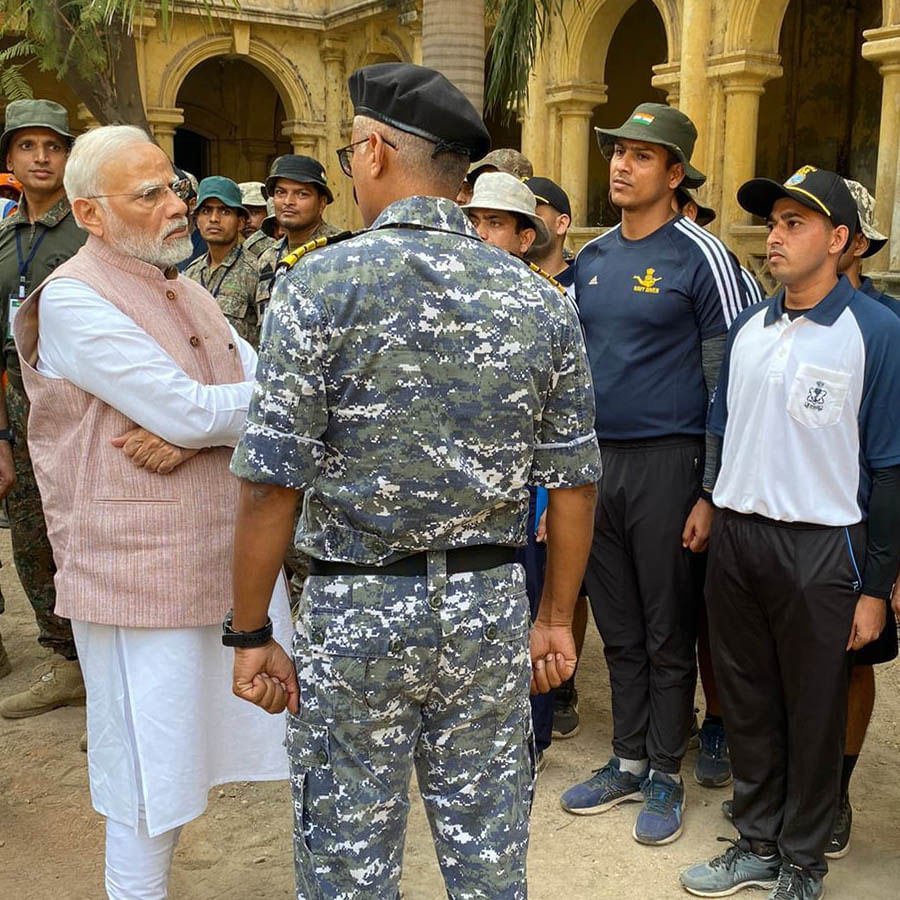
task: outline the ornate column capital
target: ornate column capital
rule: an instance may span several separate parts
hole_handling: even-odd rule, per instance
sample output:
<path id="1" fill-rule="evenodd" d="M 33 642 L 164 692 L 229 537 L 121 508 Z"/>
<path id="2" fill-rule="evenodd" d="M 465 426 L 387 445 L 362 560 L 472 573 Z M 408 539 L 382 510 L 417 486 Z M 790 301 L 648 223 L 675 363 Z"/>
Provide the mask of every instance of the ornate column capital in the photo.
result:
<path id="1" fill-rule="evenodd" d="M 175 130 L 184 123 L 184 114 L 183 109 L 175 107 L 170 108 L 162 107 L 148 107 L 146 111 L 147 115 L 147 119 L 155 136 L 163 134 L 169 134 L 174 135 Z"/>
<path id="2" fill-rule="evenodd" d="M 667 96 L 667 101 L 670 106 L 677 107 L 680 97 L 681 75 L 681 63 L 663 63 L 652 66 L 654 74 L 651 79 L 651 84 L 655 88 L 665 91 Z"/>
<path id="3" fill-rule="evenodd" d="M 778 54 L 762 53 L 750 51 L 737 51 L 708 58 L 707 77 L 722 81 L 725 94 L 738 93 L 751 93 L 761 95 L 764 91 L 765 82 L 782 77 L 783 71 Z"/>
<path id="4" fill-rule="evenodd" d="M 326 64 L 333 63 L 343 63 L 346 57 L 346 41 L 342 39 L 331 36 L 327 37 L 323 37 L 320 41 L 321 60 Z"/>
<path id="5" fill-rule="evenodd" d="M 546 87 L 546 105 L 556 109 L 561 117 L 574 116 L 589 117 L 596 106 L 606 103 L 607 99 L 607 85 L 598 83 L 578 82 L 573 81 Z"/>
<path id="6" fill-rule="evenodd" d="M 861 51 L 863 58 L 878 66 L 880 72 L 883 76 L 900 71 L 900 26 L 895 25 L 886 27 L 864 30 L 863 35 L 865 39 Z"/>

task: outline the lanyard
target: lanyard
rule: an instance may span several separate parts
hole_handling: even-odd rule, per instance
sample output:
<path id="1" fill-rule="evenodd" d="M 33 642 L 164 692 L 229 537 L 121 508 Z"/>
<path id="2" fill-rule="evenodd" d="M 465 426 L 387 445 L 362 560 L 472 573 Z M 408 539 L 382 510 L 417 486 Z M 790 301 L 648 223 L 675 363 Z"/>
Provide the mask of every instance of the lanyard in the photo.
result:
<path id="1" fill-rule="evenodd" d="M 19 271 L 20 286 L 24 286 L 29 268 L 42 242 L 50 229 L 44 228 L 33 244 L 26 259 L 23 255 L 21 240 L 22 229 L 16 229 L 16 247 Z"/>
<path id="2" fill-rule="evenodd" d="M 215 298 L 217 298 L 225 278 L 236 263 L 240 257 L 243 250 L 243 245 L 239 245 L 238 250 L 233 260 L 226 266 L 221 266 L 216 270 L 222 273 L 214 290 L 210 289 L 202 273 L 200 277 L 201 284 L 205 289 L 210 290 L 211 295 Z"/>

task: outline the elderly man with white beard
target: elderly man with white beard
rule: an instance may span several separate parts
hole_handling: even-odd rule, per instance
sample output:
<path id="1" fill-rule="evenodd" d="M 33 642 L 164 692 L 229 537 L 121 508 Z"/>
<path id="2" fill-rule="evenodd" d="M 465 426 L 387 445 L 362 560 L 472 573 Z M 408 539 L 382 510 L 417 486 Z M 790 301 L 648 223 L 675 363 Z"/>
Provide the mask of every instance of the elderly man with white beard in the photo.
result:
<path id="1" fill-rule="evenodd" d="M 206 289 L 179 275 L 173 266 L 189 251 L 187 210 L 169 160 L 144 132 L 126 125 L 93 129 L 75 140 L 64 181 L 77 223 L 90 234 L 85 245 L 29 296 L 16 317 L 15 334 L 31 408 L 28 439 L 55 557 L 58 613 L 71 618 L 87 690 L 88 758 L 93 806 L 106 817 L 106 890 L 111 899 L 166 898 L 171 857 L 182 825 L 204 812 L 209 787 L 226 781 L 282 779 L 287 775 L 283 722 L 231 694 L 232 655 L 223 644 L 220 624 L 232 597 L 231 550 L 238 484 L 227 468 L 249 404 L 257 354 L 233 330 Z M 288 640 L 291 628 L 285 585 L 279 577 L 272 598 L 267 632 Z M 277 689 L 271 678 L 259 676 L 245 688 L 265 708 Z"/>

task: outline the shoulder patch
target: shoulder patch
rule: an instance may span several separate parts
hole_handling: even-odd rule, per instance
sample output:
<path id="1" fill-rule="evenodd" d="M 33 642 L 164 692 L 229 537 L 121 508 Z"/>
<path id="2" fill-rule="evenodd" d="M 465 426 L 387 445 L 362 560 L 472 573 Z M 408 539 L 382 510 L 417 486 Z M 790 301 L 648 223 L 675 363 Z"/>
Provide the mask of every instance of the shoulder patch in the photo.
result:
<path id="1" fill-rule="evenodd" d="M 345 230 L 329 236 L 321 236 L 300 246 L 281 259 L 278 263 L 275 271 L 278 276 L 293 267 L 302 257 L 317 249 L 340 242 L 361 233 Z"/>
<path id="2" fill-rule="evenodd" d="M 565 288 L 552 276 L 547 272 L 533 263 L 528 261 L 527 264 L 532 271 L 546 279 L 552 285 L 563 294 L 567 294 Z"/>

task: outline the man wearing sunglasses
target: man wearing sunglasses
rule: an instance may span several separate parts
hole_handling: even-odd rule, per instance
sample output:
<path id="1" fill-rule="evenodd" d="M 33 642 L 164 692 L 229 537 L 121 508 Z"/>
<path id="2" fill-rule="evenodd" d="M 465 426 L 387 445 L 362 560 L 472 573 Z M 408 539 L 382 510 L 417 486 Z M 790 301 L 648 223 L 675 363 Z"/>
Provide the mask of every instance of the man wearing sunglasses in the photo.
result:
<path id="1" fill-rule="evenodd" d="M 231 696 L 226 675 L 230 659 L 221 644 L 221 622 L 231 591 L 231 546 L 238 486 L 227 470 L 250 400 L 257 353 L 230 325 L 209 293 L 174 268 L 190 246 L 186 202 L 191 184 L 176 180 L 169 160 L 140 128 L 108 125 L 88 132 L 75 141 L 65 179 L 75 218 L 89 236 L 86 244 L 27 299 L 16 318 L 15 335 L 31 406 L 28 437 L 56 560 L 59 609 L 71 618 L 87 689 L 88 761 L 93 806 L 106 817 L 106 891 L 113 900 L 165 897 L 170 862 L 182 825 L 204 812 L 210 787 L 224 781 L 284 778 L 283 724 Z M 279 577 L 270 586 L 272 627 L 284 640 L 290 633 L 286 583 Z"/>
<path id="2" fill-rule="evenodd" d="M 576 662 L 570 622 L 590 542 L 599 454 L 593 430 L 593 397 L 578 317 L 553 286 L 502 249 L 482 241 L 454 200 L 469 163 L 483 157 L 491 140 L 478 113 L 456 87 L 435 70 L 400 63 L 368 66 L 350 75 L 349 91 L 354 107 L 352 142 L 338 153 L 343 171 L 350 173 L 366 231 L 302 255 L 276 283 L 275 298 L 263 327 L 262 355 L 248 423 L 231 465 L 243 480 L 235 542 L 235 603 L 226 638 L 235 644 L 234 691 L 274 712 L 288 706 L 297 898 L 398 897 L 411 772 L 415 765 L 449 897 L 523 900 L 534 761 L 528 687 L 544 693 L 570 676 Z M 289 541 L 300 492 L 304 495 L 296 544 L 312 556 L 291 656 L 270 638 L 263 599 Z M 543 601 L 529 641 L 529 612 L 523 568 L 515 562 L 516 547 L 525 544 L 529 484 L 548 487 L 550 540 Z"/>
<path id="3" fill-rule="evenodd" d="M 87 235 L 77 227 L 62 183 L 71 140 L 66 109 L 48 100 L 20 100 L 7 105 L 4 131 L 0 137 L 0 160 L 23 187 L 18 210 L 0 223 L 0 318 L 3 346 L 1 366 L 5 371 L 6 390 L 0 404 L 0 498 L 7 495 L 13 555 L 18 576 L 36 616 L 39 644 L 56 652 L 38 668 L 35 680 L 24 690 L 6 697 L 0 704 L 0 715 L 6 718 L 22 718 L 41 714 L 57 707 L 84 703 L 85 691 L 69 621 L 55 614 L 54 561 L 26 439 L 28 403 L 23 386 L 19 360 L 12 339 L 12 325 L 17 310 L 28 294 L 61 263 L 75 254 Z M 0 677 L 9 671 L 9 662 L 0 642 Z"/>

